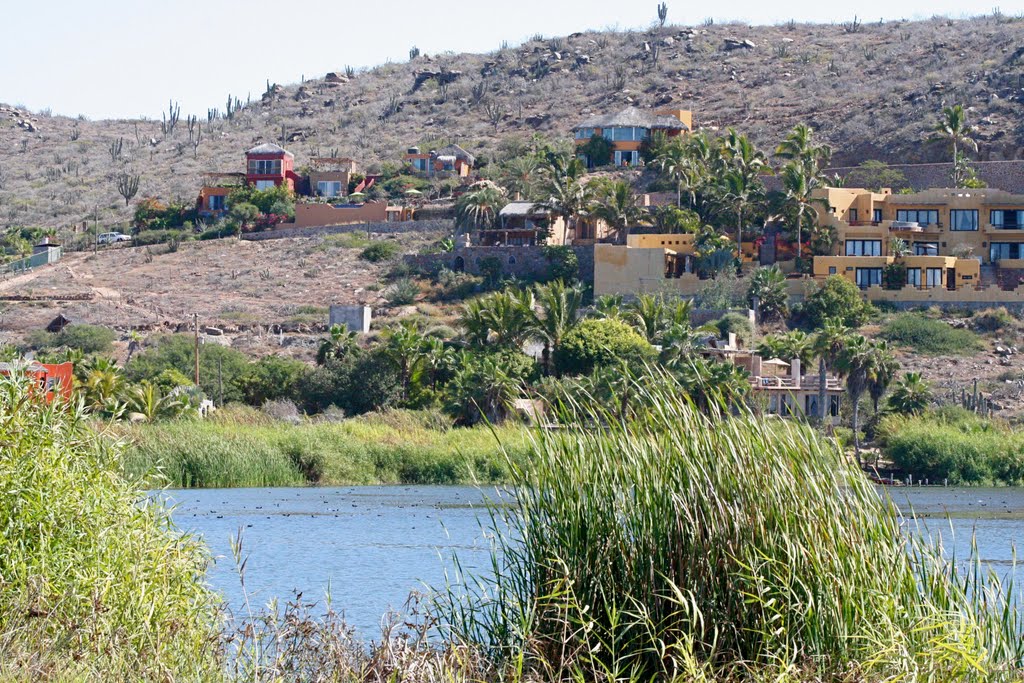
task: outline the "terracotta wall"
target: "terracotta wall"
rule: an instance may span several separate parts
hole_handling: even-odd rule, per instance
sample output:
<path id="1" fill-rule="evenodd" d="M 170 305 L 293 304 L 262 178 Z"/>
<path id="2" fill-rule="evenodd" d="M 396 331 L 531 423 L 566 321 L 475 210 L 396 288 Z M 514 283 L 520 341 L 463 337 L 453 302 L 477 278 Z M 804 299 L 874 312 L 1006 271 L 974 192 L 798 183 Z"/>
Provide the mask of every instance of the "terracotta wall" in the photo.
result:
<path id="1" fill-rule="evenodd" d="M 359 205 L 339 205 L 311 203 L 297 203 L 295 209 L 295 219 L 293 224 L 283 224 L 282 227 L 303 227 L 341 225 L 353 223 L 362 223 L 383 222 L 387 220 L 387 201 L 369 202 Z"/>

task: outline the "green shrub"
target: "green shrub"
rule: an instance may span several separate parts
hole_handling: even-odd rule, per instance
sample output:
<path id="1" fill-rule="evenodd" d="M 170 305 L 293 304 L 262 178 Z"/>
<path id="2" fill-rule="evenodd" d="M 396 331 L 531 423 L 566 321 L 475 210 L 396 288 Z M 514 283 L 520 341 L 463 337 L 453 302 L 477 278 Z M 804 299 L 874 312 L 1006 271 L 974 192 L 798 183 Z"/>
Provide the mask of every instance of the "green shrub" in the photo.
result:
<path id="1" fill-rule="evenodd" d="M 268 401 L 296 398 L 299 388 L 299 384 L 308 372 L 308 365 L 298 360 L 276 356 L 267 356 L 249 365 L 246 372 L 237 379 L 245 402 L 253 406 L 259 406 Z"/>
<path id="2" fill-rule="evenodd" d="M 112 344 L 117 338 L 117 333 L 106 327 L 87 324 L 74 324 L 64 327 L 60 332 L 52 334 L 41 330 L 33 332 L 29 337 L 29 345 L 35 349 L 51 349 L 65 347 L 81 351 L 86 354 L 99 353 L 109 353 L 112 348 Z"/>
<path id="3" fill-rule="evenodd" d="M 164 243 L 169 243 L 175 240 L 179 241 L 189 235 L 185 231 L 175 230 L 146 230 L 140 232 L 133 237 L 133 244 L 136 246 L 147 246 Z"/>
<path id="4" fill-rule="evenodd" d="M 545 245 L 543 249 L 544 256 L 548 264 L 548 270 L 543 280 L 548 281 L 561 280 L 567 284 L 577 280 L 579 273 L 578 257 L 572 247 L 563 245 Z"/>
<path id="5" fill-rule="evenodd" d="M 625 363 L 631 366 L 641 364 L 654 358 L 655 353 L 653 347 L 631 327 L 623 321 L 612 319 L 585 319 L 566 334 L 554 355 L 555 365 L 559 373 L 574 374 L 588 374 L 597 366 Z"/>
<path id="6" fill-rule="evenodd" d="M 223 403 L 238 402 L 245 398 L 242 381 L 249 373 L 249 358 L 241 352 L 218 344 L 201 344 L 199 353 L 200 369 L 200 387 L 207 396 L 218 401 L 223 397 Z M 125 369 L 128 379 L 137 382 L 145 380 L 154 381 L 166 370 L 172 369 L 187 377 L 194 377 L 194 340 L 188 334 L 160 335 L 147 342 L 147 348 L 135 355 Z"/>
<path id="7" fill-rule="evenodd" d="M 360 257 L 364 260 L 374 263 L 389 261 L 395 259 L 400 252 L 399 245 L 393 241 L 380 241 L 374 243 L 367 247 L 361 252 Z"/>
<path id="8" fill-rule="evenodd" d="M 839 275 L 832 275 L 808 297 L 801 308 L 801 315 L 809 326 L 816 329 L 822 327 L 827 319 L 838 319 L 849 328 L 857 328 L 866 323 L 874 311 L 872 305 L 863 299 L 860 291 L 854 283 Z"/>
<path id="9" fill-rule="evenodd" d="M 113 441 L 87 430 L 85 417 L 72 405 L 57 403 L 50 405 L 31 400 L 26 386 L 0 380 L 0 440 L 4 445 L 0 466 L 0 524 L 3 528 L 0 557 L 0 620 L 4 634 L 0 646 L 0 678 L 7 680 L 208 680 L 208 674 L 219 669 L 214 599 L 205 587 L 206 550 L 200 540 L 175 530 L 163 505 L 148 498 L 119 472 L 122 458 Z"/>
<path id="10" fill-rule="evenodd" d="M 731 312 L 725 315 L 715 323 L 721 338 L 727 338 L 729 333 L 734 333 L 741 342 L 747 344 L 753 342 L 754 329 L 748 317 L 739 313 Z"/>
<path id="11" fill-rule="evenodd" d="M 939 320 L 935 320 L 916 313 L 895 314 L 882 328 L 881 337 L 895 344 L 911 348 L 921 353 L 930 354 L 972 354 L 981 349 L 980 341 L 975 333 L 967 329 L 957 329 Z"/>
<path id="12" fill-rule="evenodd" d="M 388 304 L 392 306 L 403 306 L 413 304 L 420 292 L 419 286 L 415 281 L 410 278 L 400 278 L 387 287 L 382 294 L 383 297 Z"/>

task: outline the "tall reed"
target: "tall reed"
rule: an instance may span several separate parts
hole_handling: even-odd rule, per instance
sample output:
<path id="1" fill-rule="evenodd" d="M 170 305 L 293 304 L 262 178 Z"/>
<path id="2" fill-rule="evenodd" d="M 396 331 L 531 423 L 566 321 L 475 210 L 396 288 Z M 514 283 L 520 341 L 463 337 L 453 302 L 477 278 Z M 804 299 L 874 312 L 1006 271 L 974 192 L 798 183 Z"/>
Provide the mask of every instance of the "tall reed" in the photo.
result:
<path id="1" fill-rule="evenodd" d="M 850 466 L 833 444 L 799 423 L 728 414 L 718 407 L 709 416 L 696 411 L 673 380 L 665 377 L 631 386 L 643 406 L 622 421 L 596 407 L 600 402 L 566 402 L 558 408 L 565 430 L 538 432 L 528 469 L 512 465 L 519 507 L 495 506 L 496 546 L 493 561 L 494 579 L 456 575 L 468 597 L 451 588 L 441 605 L 453 638 L 477 644 L 512 671 L 534 673 L 548 679 L 819 680 L 881 680 L 982 681 L 1017 678 L 1024 653 L 1023 630 L 1011 591 L 974 561 L 965 572 L 919 536 L 902 534 L 900 517 L 894 506 Z"/>
<path id="2" fill-rule="evenodd" d="M 201 578 L 208 558 L 202 542 L 175 532 L 164 508 L 152 503 L 121 473 L 117 452 L 108 440 L 86 428 L 81 407 L 58 402 L 47 405 L 23 383 L 0 378 L 0 612 L 0 680 L 205 680 L 217 676 L 219 651 L 216 600 Z"/>

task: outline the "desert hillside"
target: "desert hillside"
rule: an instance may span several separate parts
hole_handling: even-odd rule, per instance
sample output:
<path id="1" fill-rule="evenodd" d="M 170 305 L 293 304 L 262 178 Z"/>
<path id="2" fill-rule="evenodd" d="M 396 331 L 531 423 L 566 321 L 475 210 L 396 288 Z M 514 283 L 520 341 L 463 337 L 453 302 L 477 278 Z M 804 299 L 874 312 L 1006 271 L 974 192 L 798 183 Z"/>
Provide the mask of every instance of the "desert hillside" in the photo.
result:
<path id="1" fill-rule="evenodd" d="M 735 24 L 690 27 L 668 26 L 641 32 L 587 32 L 559 38 L 537 38 L 517 47 L 505 46 L 489 54 L 418 55 L 409 62 L 354 73 L 338 64 L 336 71 L 289 86 L 270 85 L 266 93 L 231 93 L 232 113 L 227 119 L 228 91 L 214 112 L 182 112 L 173 131 L 161 120 L 94 121 L 27 112 L 10 104 L 0 109 L 0 226 L 29 225 L 67 227 L 90 216 L 109 226 L 129 215 L 116 189 L 116 174 L 128 167 L 142 174 L 139 196 L 192 198 L 204 171 L 240 171 L 244 150 L 263 139 L 280 142 L 295 154 L 298 167 L 314 156 L 352 156 L 374 171 L 381 163 L 395 163 L 407 145 L 433 146 L 456 140 L 485 162 L 516 153 L 516 142 L 536 134 L 563 137 L 581 117 L 632 104 L 642 107 L 675 105 L 695 111 L 698 126 L 715 129 L 734 125 L 768 147 L 797 122 L 808 122 L 836 149 L 835 164 L 854 164 L 870 157 L 890 162 L 944 160 L 945 150 L 924 143 L 927 130 L 942 105 L 963 102 L 978 130 L 979 159 L 1024 158 L 1024 44 L 1021 19 L 997 14 L 975 19 L 821 25 L 795 23 L 757 27 Z"/>

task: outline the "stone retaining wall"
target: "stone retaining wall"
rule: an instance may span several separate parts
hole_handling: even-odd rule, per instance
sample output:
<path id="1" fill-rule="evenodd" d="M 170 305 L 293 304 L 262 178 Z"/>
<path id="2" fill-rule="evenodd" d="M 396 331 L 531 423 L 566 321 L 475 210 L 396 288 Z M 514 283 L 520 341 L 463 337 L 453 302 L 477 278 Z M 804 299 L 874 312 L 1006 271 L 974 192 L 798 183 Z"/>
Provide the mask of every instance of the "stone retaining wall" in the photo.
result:
<path id="1" fill-rule="evenodd" d="M 435 270 L 443 267 L 476 275 L 481 275 L 480 266 L 482 260 L 489 257 L 497 258 L 502 266 L 502 274 L 524 279 L 545 279 L 549 271 L 550 265 L 544 255 L 543 246 L 470 246 L 456 248 L 454 252 L 438 254 L 406 256 L 405 260 L 409 265 L 424 270 Z M 594 266 L 594 246 L 575 246 L 571 247 L 576 254 L 579 265 L 579 281 L 586 283 L 593 282 Z"/>
<path id="2" fill-rule="evenodd" d="M 251 241 L 258 241 L 289 238 L 311 237 L 335 234 L 352 233 L 398 234 L 413 232 L 439 232 L 452 230 L 452 222 L 447 220 L 426 220 L 420 221 L 387 222 L 294 228 L 282 227 L 272 230 L 244 234 L 241 239 Z"/>

